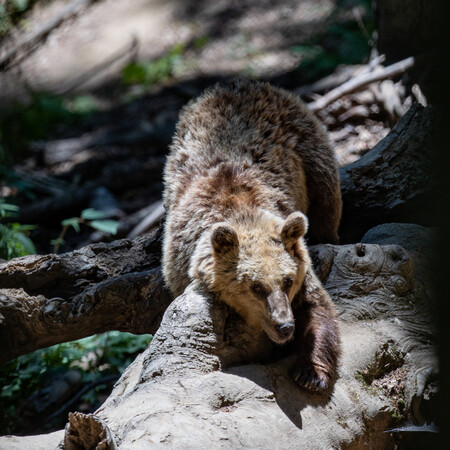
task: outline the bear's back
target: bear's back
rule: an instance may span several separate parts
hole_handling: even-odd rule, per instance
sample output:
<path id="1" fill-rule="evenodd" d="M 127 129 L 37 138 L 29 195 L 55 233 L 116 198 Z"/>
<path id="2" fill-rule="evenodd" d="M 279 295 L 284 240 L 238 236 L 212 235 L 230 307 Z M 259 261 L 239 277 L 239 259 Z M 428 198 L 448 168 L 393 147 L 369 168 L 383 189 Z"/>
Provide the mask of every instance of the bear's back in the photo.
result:
<path id="1" fill-rule="evenodd" d="M 167 210 L 178 202 L 193 179 L 206 175 L 214 168 L 224 163 L 231 163 L 238 167 L 252 167 L 254 176 L 266 185 L 279 190 L 287 197 L 293 197 L 294 208 L 306 213 L 308 197 L 304 172 L 317 160 L 326 165 L 334 165 L 334 157 L 327 143 L 327 139 L 320 124 L 308 111 L 305 105 L 297 98 L 285 91 L 260 82 L 238 82 L 225 85 L 217 85 L 207 90 L 202 96 L 188 104 L 182 111 L 165 169 L 165 205 Z"/>

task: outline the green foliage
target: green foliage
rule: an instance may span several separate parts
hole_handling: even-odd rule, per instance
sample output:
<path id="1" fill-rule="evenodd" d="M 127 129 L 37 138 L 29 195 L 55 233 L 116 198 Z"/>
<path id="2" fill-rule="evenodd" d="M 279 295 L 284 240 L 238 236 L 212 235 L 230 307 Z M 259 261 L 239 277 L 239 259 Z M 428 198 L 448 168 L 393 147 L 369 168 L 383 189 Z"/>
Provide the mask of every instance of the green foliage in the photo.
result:
<path id="1" fill-rule="evenodd" d="M 50 242 L 54 247 L 53 252 L 57 253 L 60 247 L 64 242 L 64 238 L 69 228 L 71 227 L 78 233 L 81 229 L 80 225 L 85 224 L 90 227 L 102 232 L 102 233 L 114 235 L 117 233 L 119 223 L 115 220 L 105 219 L 107 213 L 90 208 L 81 211 L 80 217 L 74 217 L 66 219 L 61 222 L 62 230 L 58 237 Z"/>
<path id="2" fill-rule="evenodd" d="M 63 372 L 71 368 L 78 369 L 82 374 L 82 382 L 87 383 L 97 380 L 108 374 L 120 374 L 133 360 L 137 354 L 147 348 L 151 340 L 151 335 L 136 335 L 114 331 L 86 338 L 68 343 L 61 344 L 33 352 L 15 359 L 0 367 L 0 410 L 4 415 L 0 414 L 0 434 L 13 433 L 17 415 L 17 409 L 21 403 L 39 389 L 43 388 L 50 377 L 56 373 Z M 91 392 L 85 399 L 96 401 L 95 393 Z"/>
<path id="3" fill-rule="evenodd" d="M 104 211 L 96 210 L 92 208 L 84 209 L 81 213 L 81 218 L 85 220 L 95 220 L 102 219 L 106 217 L 106 215 Z"/>
<path id="4" fill-rule="evenodd" d="M 365 61 L 369 57 L 371 43 L 370 38 L 374 30 L 374 20 L 371 13 L 370 0 L 359 0 L 358 2 L 366 11 L 361 29 L 356 20 L 338 21 L 332 22 L 324 32 L 314 37 L 311 41 L 304 45 L 298 45 L 291 47 L 291 51 L 301 54 L 301 60 L 298 70 L 302 72 L 308 80 L 314 80 L 332 72 L 339 64 L 359 64 Z M 339 13 L 339 7 L 335 13 Z"/>
<path id="5" fill-rule="evenodd" d="M 202 36 L 195 38 L 192 45 L 194 49 L 199 49 L 206 45 L 210 40 L 211 39 L 207 36 Z"/>
<path id="6" fill-rule="evenodd" d="M 36 250 L 32 241 L 28 236 L 29 232 L 36 227 L 32 225 L 23 225 L 19 223 L 0 224 L 0 258 L 7 260 L 17 257 L 23 256 L 36 253 Z M 17 206 L 6 203 L 4 199 L 0 199 L 0 220 L 6 217 L 10 217 L 17 213 L 19 208 Z"/>
<path id="7" fill-rule="evenodd" d="M 118 222 L 114 220 L 94 220 L 90 222 L 88 222 L 88 225 L 95 229 L 104 233 L 109 234 L 115 235 L 117 232 L 118 226 Z"/>
<path id="8" fill-rule="evenodd" d="M 8 33 L 13 25 L 18 22 L 23 15 L 32 5 L 36 1 L 24 0 L 4 0 L 0 5 L 0 40 L 7 33 Z"/>
<path id="9" fill-rule="evenodd" d="M 133 62 L 129 64 L 123 69 L 122 76 L 123 83 L 128 85 L 135 84 L 141 84 L 148 86 L 162 82 L 173 77 L 176 66 L 178 65 L 185 48 L 185 44 L 178 44 L 171 49 L 167 54 L 150 62 L 140 62 L 142 63 Z M 203 43 L 199 42 L 200 46 Z"/>
<path id="10" fill-rule="evenodd" d="M 76 116 L 88 115 L 99 110 L 99 105 L 95 98 L 90 95 L 86 94 L 84 95 L 80 95 L 66 101 L 66 105 L 69 112 L 70 112 Z"/>

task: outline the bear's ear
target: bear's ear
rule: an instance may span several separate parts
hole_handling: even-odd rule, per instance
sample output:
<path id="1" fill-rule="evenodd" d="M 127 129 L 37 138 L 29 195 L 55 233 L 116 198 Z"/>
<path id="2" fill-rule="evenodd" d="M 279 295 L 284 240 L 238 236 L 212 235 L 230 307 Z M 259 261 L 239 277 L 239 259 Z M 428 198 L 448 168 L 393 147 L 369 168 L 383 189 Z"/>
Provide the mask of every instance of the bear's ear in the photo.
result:
<path id="1" fill-rule="evenodd" d="M 306 234 L 308 226 L 308 221 L 306 217 L 302 212 L 296 211 L 288 216 L 283 226 L 281 233 L 281 237 L 286 247 L 290 248 L 297 242 L 299 238 L 304 236 Z"/>
<path id="2" fill-rule="evenodd" d="M 212 246 L 215 252 L 219 254 L 224 254 L 238 247 L 239 243 L 238 237 L 236 232 L 234 228 L 230 225 L 226 223 L 218 223 L 213 226 L 211 233 L 211 240 Z"/>

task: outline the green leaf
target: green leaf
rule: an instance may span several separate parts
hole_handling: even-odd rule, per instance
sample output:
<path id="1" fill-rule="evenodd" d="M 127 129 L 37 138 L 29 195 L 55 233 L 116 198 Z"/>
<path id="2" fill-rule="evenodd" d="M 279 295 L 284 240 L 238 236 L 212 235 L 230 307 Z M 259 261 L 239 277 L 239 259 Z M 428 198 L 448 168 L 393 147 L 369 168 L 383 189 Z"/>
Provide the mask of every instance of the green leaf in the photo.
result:
<path id="1" fill-rule="evenodd" d="M 26 252 L 24 256 L 27 254 L 35 254 L 36 250 L 34 245 L 30 238 L 24 234 L 17 231 L 14 235 L 15 239 L 21 244 L 25 252 Z"/>
<path id="2" fill-rule="evenodd" d="M 123 69 L 122 76 L 123 83 L 128 84 L 134 84 L 145 83 L 147 76 L 147 71 L 143 64 L 134 63 L 134 62 L 129 64 Z"/>
<path id="3" fill-rule="evenodd" d="M 14 231 L 25 233 L 29 233 L 28 232 L 33 230 L 37 228 L 37 226 L 35 225 L 25 225 L 18 223 L 13 223 L 12 222 L 11 227 Z"/>
<path id="4" fill-rule="evenodd" d="M 81 217 L 86 220 L 93 220 L 102 219 L 106 217 L 108 215 L 103 211 L 97 210 L 92 208 L 88 208 L 88 209 L 83 210 L 81 214 Z"/>
<path id="5" fill-rule="evenodd" d="M 193 41 L 193 47 L 197 49 L 199 49 L 201 48 L 208 43 L 210 39 L 209 38 L 208 36 L 200 36 Z"/>
<path id="6" fill-rule="evenodd" d="M 7 226 L 0 224 L 0 258 L 8 260 L 17 257 L 25 256 L 36 252 L 33 242 L 19 229 L 23 226 L 19 224 L 8 224 Z"/>
<path id="7" fill-rule="evenodd" d="M 95 220 L 89 223 L 91 227 L 103 232 L 115 235 L 117 232 L 119 222 L 114 220 Z"/>
<path id="8" fill-rule="evenodd" d="M 79 217 L 74 217 L 72 218 L 66 219 L 61 222 L 61 225 L 65 227 L 69 227 L 72 226 L 77 233 L 80 231 Z"/>
<path id="9" fill-rule="evenodd" d="M 7 385 L 2 388 L 0 396 L 3 397 L 10 397 L 16 392 L 20 390 L 20 386 L 17 384 L 13 384 L 11 385 Z"/>
<path id="10" fill-rule="evenodd" d="M 77 114 L 88 114 L 99 110 L 98 104 L 93 96 L 89 95 L 81 95 L 75 97 L 70 101 L 68 103 L 68 108 L 72 113 Z"/>
<path id="11" fill-rule="evenodd" d="M 19 207 L 18 206 L 6 203 L 5 202 L 4 200 L 0 200 L 0 217 L 6 217 L 11 215 L 15 213 L 19 210 Z"/>

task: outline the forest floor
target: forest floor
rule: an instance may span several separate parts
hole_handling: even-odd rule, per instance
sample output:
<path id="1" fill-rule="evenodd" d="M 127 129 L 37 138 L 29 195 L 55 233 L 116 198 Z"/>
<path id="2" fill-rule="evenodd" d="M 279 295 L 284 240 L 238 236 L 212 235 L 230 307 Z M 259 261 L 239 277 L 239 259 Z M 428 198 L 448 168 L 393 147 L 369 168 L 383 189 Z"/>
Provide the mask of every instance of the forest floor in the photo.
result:
<path id="1" fill-rule="evenodd" d="M 205 2 L 140 0 L 130 3 L 123 0 L 104 0 L 92 3 L 54 30 L 29 53 L 18 54 L 16 60 L 0 74 L 0 103 L 4 112 L 3 146 L 16 156 L 14 165 L 8 167 L 1 194 L 21 206 L 21 219 L 38 226 L 31 235 L 39 253 L 51 252 L 55 245 L 49 243 L 60 235 L 62 220 L 75 216 L 88 207 L 112 211 L 111 218 L 120 221 L 118 237 L 125 237 L 149 212 L 148 206 L 160 200 L 162 191 L 161 171 L 180 108 L 214 82 L 241 76 L 264 80 L 301 94 L 307 102 L 323 93 L 323 87 L 304 87 L 331 73 L 352 77 L 366 68 L 370 49 L 366 24 L 370 28 L 370 12 L 357 2 L 353 8 L 336 9 L 330 0 L 296 2 L 288 0 L 273 2 L 231 1 Z M 411 101 L 400 82 L 393 89 L 400 107 L 390 112 L 378 82 L 360 93 L 344 96 L 317 114 L 328 129 L 340 166 L 355 161 L 384 137 Z M 2 47 L 8 49 L 25 33 L 29 33 L 59 13 L 64 1 L 37 3 L 15 31 L 4 39 Z M 85 227 L 78 233 L 68 231 L 60 251 L 67 251 L 96 240 L 109 238 Z M 44 200 L 65 195 L 65 202 L 60 208 L 49 208 Z"/>

